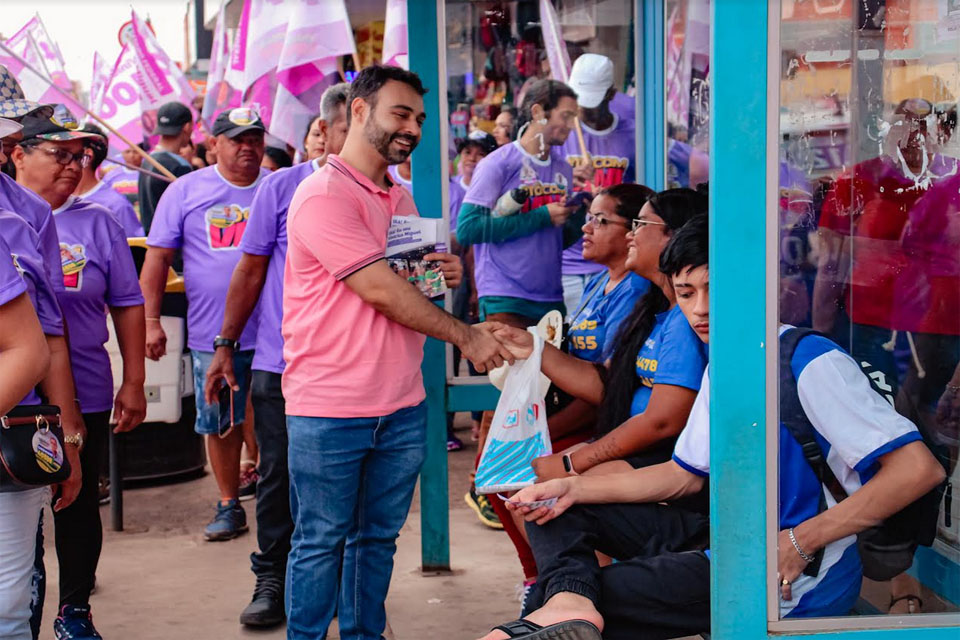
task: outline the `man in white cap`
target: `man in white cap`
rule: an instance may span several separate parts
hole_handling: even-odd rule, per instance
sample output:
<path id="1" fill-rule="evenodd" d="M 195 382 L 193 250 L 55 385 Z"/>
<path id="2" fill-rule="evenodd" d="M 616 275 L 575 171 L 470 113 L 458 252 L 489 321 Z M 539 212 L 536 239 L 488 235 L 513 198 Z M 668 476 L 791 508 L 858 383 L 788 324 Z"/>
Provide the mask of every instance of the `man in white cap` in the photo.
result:
<path id="1" fill-rule="evenodd" d="M 574 190 L 598 191 L 618 184 L 635 182 L 635 132 L 634 119 L 622 116 L 611 110 L 611 102 L 617 94 L 614 78 L 614 64 L 608 57 L 585 52 L 573 64 L 570 76 L 570 87 L 576 92 L 583 137 L 587 152 L 592 158 L 594 169 L 593 179 L 582 186 L 574 186 Z M 582 239 L 564 251 L 562 267 L 565 305 L 568 311 L 576 309 L 588 279 L 605 268 L 582 257 L 583 243 Z M 569 165 L 577 167 L 582 158 L 582 151 L 576 136 L 570 135 L 562 148 Z"/>

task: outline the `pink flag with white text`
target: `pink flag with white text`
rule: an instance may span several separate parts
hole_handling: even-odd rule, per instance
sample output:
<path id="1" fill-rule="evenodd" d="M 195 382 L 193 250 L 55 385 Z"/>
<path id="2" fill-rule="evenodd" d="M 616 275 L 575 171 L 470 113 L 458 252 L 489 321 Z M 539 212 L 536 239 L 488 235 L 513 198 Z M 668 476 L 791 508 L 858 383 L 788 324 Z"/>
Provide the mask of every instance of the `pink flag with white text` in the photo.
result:
<path id="1" fill-rule="evenodd" d="M 202 120 L 208 128 L 212 128 L 212 123 L 220 112 L 240 106 L 241 100 L 241 93 L 226 81 L 226 74 L 230 61 L 230 45 L 225 23 L 225 10 L 226 2 L 222 2 L 214 32 L 207 81 L 206 92 L 202 109 Z"/>
<path id="2" fill-rule="evenodd" d="M 42 104 L 63 104 L 71 111 L 78 120 L 85 114 L 83 107 L 77 102 L 70 92 L 57 87 L 47 73 L 43 63 L 43 55 L 31 34 L 27 33 L 23 40 L 25 44 L 23 52 L 16 52 L 5 43 L 0 48 L 0 61 L 17 79 L 24 93 L 26 99 Z"/>
<path id="3" fill-rule="evenodd" d="M 93 59 L 93 68 L 91 82 L 89 92 L 89 101 L 88 108 L 95 113 L 98 112 L 104 92 L 110 79 L 110 71 L 107 66 L 106 62 L 99 52 L 95 51 Z"/>
<path id="4" fill-rule="evenodd" d="M 64 68 L 64 60 L 58 46 L 50 36 L 38 14 L 32 18 L 17 32 L 7 40 L 7 44 L 19 55 L 24 55 L 29 47 L 28 38 L 32 37 L 40 53 L 43 68 L 38 70 L 46 74 L 59 87 L 68 91 L 72 91 L 72 84 L 67 75 Z"/>
<path id="5" fill-rule="evenodd" d="M 135 53 L 128 43 L 122 50 L 113 68 L 108 82 L 101 94 L 97 115 L 108 123 L 135 144 L 142 142 L 145 134 L 142 116 L 139 85 L 141 80 Z M 127 145 L 120 140 L 110 135 L 110 148 L 117 151 L 125 149 Z"/>
<path id="6" fill-rule="evenodd" d="M 405 69 L 409 69 L 408 48 L 407 0 L 387 0 L 384 29 L 382 60 L 383 64 L 397 66 Z"/>
<path id="7" fill-rule="evenodd" d="M 566 44 L 562 36 L 562 31 L 558 16 L 551 0 L 540 0 L 540 16 L 542 36 L 551 71 L 551 78 L 567 83 L 569 79 L 571 64 Z"/>
<path id="8" fill-rule="evenodd" d="M 196 94 L 183 73 L 163 49 L 149 28 L 134 11 L 132 15 L 133 28 L 127 44 L 132 46 L 143 81 L 141 85 L 141 105 L 146 110 L 155 109 L 170 101 L 179 101 L 192 108 L 192 101 Z"/>

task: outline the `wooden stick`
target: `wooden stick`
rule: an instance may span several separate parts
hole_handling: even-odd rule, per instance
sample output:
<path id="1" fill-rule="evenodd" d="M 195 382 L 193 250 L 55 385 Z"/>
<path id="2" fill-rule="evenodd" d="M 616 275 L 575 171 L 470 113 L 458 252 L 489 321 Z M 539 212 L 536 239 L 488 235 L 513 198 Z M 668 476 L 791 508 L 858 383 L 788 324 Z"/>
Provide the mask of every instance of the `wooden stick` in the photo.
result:
<path id="1" fill-rule="evenodd" d="M 82 109 L 102 126 L 126 144 L 131 148 L 136 150 L 142 157 L 172 181 L 177 178 L 173 174 L 156 160 L 137 145 L 133 144 L 131 141 L 86 107 L 59 87 L 54 84 L 51 79 L 39 72 L 31 65 L 19 55 L 9 49 L 4 43 L 0 42 L 0 48 L 8 54 L 17 59 L 24 67 L 49 83 L 49 85 L 61 95 L 76 103 Z"/>
<path id="2" fill-rule="evenodd" d="M 163 181 L 172 182 L 175 181 L 167 177 L 144 169 L 112 158 L 107 157 L 103 161 L 119 165 L 124 167 Z"/>

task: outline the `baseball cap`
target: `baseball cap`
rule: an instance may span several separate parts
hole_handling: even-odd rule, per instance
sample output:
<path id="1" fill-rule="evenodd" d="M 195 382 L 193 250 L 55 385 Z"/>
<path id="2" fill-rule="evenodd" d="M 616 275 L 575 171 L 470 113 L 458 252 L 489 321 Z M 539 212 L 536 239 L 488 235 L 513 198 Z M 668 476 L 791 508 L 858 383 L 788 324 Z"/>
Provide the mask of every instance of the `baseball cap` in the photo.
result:
<path id="1" fill-rule="evenodd" d="M 614 84 L 614 63 L 607 57 L 599 54 L 583 53 L 573 64 L 569 80 L 569 85 L 577 95 L 577 100 L 580 107 L 592 109 L 600 105 L 607 92 Z"/>
<path id="2" fill-rule="evenodd" d="M 33 116 L 23 119 L 23 141 L 34 139 L 41 139 L 55 142 L 98 137 L 95 133 L 84 132 L 79 129 L 79 124 L 71 112 L 65 106 L 57 104 L 54 110 L 54 114 L 48 118 Z"/>
<path id="3" fill-rule="evenodd" d="M 245 107 L 242 107 L 222 112 L 216 119 L 213 125 L 211 133 L 215 136 L 221 135 L 225 135 L 229 138 L 233 138 L 247 131 L 266 131 L 264 124 L 255 110 Z"/>
<path id="4" fill-rule="evenodd" d="M 0 65 L 0 117 L 11 119 L 18 119 L 30 114 L 37 114 L 47 118 L 53 113 L 53 105 L 46 104 L 42 105 L 26 99 L 23 91 L 14 75 L 10 72 L 6 66 Z"/>
<path id="5" fill-rule="evenodd" d="M 481 130 L 477 130 L 470 133 L 468 137 L 459 143 L 457 149 L 457 153 L 462 153 L 465 148 L 469 146 L 478 146 L 486 155 L 497 149 L 496 141 L 491 134 Z"/>
<path id="6" fill-rule="evenodd" d="M 180 133 L 184 125 L 193 120 L 193 115 L 189 108 L 182 103 L 174 101 L 165 104 L 160 107 L 157 112 L 157 124 L 151 135 L 165 135 L 172 136 Z"/>
<path id="7" fill-rule="evenodd" d="M 0 117 L 0 138 L 3 138 L 22 130 L 22 125 L 16 121 Z"/>

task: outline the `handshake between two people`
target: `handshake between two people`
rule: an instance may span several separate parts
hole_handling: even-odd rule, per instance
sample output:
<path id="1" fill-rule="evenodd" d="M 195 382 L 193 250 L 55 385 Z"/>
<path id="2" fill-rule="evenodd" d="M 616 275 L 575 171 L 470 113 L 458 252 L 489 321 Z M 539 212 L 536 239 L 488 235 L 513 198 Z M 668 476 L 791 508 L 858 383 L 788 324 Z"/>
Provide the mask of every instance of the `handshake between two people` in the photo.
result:
<path id="1" fill-rule="evenodd" d="M 528 331 L 498 322 L 489 321 L 469 326 L 464 340 L 457 344 L 464 356 L 473 363 L 479 373 L 489 372 L 506 362 L 512 365 L 518 359 L 527 359 L 533 351 L 533 337 Z"/>

